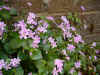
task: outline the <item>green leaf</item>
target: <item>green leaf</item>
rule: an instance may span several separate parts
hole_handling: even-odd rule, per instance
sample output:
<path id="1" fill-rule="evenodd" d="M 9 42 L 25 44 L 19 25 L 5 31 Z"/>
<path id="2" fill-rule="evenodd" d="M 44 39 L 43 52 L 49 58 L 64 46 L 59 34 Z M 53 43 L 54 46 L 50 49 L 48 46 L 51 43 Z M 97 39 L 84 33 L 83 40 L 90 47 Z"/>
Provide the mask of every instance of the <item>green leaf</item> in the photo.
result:
<path id="1" fill-rule="evenodd" d="M 99 63 L 96 67 L 97 70 L 100 71 L 100 65 Z"/>
<path id="2" fill-rule="evenodd" d="M 47 66 L 46 65 L 46 61 L 44 60 L 38 60 L 40 61 L 36 61 L 35 64 L 38 69 L 39 75 L 48 75 Z"/>
<path id="3" fill-rule="evenodd" d="M 10 13 L 10 15 L 17 15 L 17 12 L 15 8 L 11 8 Z"/>
<path id="4" fill-rule="evenodd" d="M 11 54 L 17 51 L 10 48 L 8 43 L 7 42 L 4 46 L 4 50 L 9 54 Z"/>
<path id="5" fill-rule="evenodd" d="M 0 51 L 0 59 L 7 59 L 8 57 L 4 52 Z"/>
<path id="6" fill-rule="evenodd" d="M 10 69 L 12 70 L 3 70 L 3 75 L 14 75 L 14 69 Z"/>
<path id="7" fill-rule="evenodd" d="M 33 49 L 32 55 L 31 56 L 32 60 L 37 60 L 42 59 L 42 55 L 40 50 L 36 49 Z"/>
<path id="8" fill-rule="evenodd" d="M 50 50 L 50 45 L 49 44 L 45 44 L 44 46 L 43 44 L 43 50 Z"/>
<path id="9" fill-rule="evenodd" d="M 4 9 L 1 11 L 0 10 L 0 15 L 3 19 L 7 20 L 5 19 L 9 20 L 11 17 L 9 13 L 10 12 Z"/>
<path id="10" fill-rule="evenodd" d="M 16 68 L 15 75 L 24 75 L 24 71 L 21 67 L 17 67 L 19 68 Z"/>
<path id="11" fill-rule="evenodd" d="M 20 51 L 19 51 L 17 56 L 22 60 L 27 59 L 28 56 L 25 54 L 26 53 L 22 51 L 22 50 Z"/>
<path id="12" fill-rule="evenodd" d="M 56 38 L 57 42 L 57 43 L 61 44 L 62 42 L 62 37 L 60 36 Z"/>

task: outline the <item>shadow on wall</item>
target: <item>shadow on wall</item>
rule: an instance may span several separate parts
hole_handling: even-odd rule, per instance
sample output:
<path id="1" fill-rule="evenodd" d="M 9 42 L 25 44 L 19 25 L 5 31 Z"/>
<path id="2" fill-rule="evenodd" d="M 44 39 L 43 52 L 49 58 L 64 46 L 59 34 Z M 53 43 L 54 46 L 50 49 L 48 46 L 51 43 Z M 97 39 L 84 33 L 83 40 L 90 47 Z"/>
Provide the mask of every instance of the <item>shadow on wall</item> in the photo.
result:
<path id="1" fill-rule="evenodd" d="M 9 4 L 13 7 L 14 7 L 19 11 L 23 11 L 21 10 L 26 11 L 28 11 L 26 12 L 30 11 L 38 13 L 41 12 L 66 12 L 64 11 L 68 10 L 71 11 L 69 10 L 74 10 L 74 7 L 75 8 L 79 7 L 78 8 L 80 7 L 78 6 L 82 3 L 89 1 L 90 0 L 83 0 L 85 1 L 79 0 L 9 0 Z M 28 2 L 32 3 L 32 6 L 30 6 L 27 4 Z M 76 8 L 75 10 L 78 10 Z"/>

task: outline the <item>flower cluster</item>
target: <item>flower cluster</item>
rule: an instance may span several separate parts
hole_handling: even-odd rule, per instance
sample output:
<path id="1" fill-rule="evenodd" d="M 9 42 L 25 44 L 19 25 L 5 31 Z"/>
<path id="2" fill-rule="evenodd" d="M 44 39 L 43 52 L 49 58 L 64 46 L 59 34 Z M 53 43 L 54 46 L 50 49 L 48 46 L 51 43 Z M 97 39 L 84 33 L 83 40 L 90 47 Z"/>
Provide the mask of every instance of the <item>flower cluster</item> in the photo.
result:
<path id="1" fill-rule="evenodd" d="M 68 44 L 67 49 L 71 52 L 75 50 L 75 46 L 71 44 Z"/>
<path id="2" fill-rule="evenodd" d="M 70 60 L 70 58 L 66 52 L 66 50 L 62 50 L 62 54 L 65 56 L 66 60 Z"/>
<path id="3" fill-rule="evenodd" d="M 56 59 L 54 63 L 56 67 L 54 67 L 53 74 L 54 75 L 58 75 L 58 73 L 61 73 L 63 69 L 63 65 L 64 61 L 60 59 Z"/>
<path id="4" fill-rule="evenodd" d="M 75 62 L 75 66 L 76 68 L 80 68 L 80 64 L 81 65 L 80 61 L 76 61 L 78 62 Z"/>
<path id="5" fill-rule="evenodd" d="M 81 43 L 85 42 L 83 41 L 81 36 L 77 34 L 74 38 L 74 42 L 76 43 L 83 42 Z"/>
<path id="6" fill-rule="evenodd" d="M 1 59 L 0 62 L 0 70 L 5 69 L 7 70 L 12 68 L 10 67 L 17 67 L 20 63 L 21 60 L 18 58 L 12 58 L 14 59 L 10 59 L 10 63 L 4 61 L 4 59 Z"/>
<path id="7" fill-rule="evenodd" d="M 0 9 L 0 10 L 5 9 L 9 11 L 11 8 L 7 6 L 3 5 L 5 6 L 1 6 Z"/>
<path id="8" fill-rule="evenodd" d="M 87 50 L 93 51 L 94 48 L 96 48 L 96 44 L 95 42 L 87 47 L 86 46 L 87 44 L 83 41 L 82 36 L 78 34 L 75 27 L 71 25 L 70 20 L 65 16 L 61 16 L 61 23 L 59 24 L 57 24 L 55 19 L 52 17 L 51 16 L 41 19 L 41 16 L 38 20 L 36 14 L 30 12 L 26 21 L 24 20 L 20 21 L 16 24 L 15 25 L 15 31 L 19 31 L 18 32 L 20 36 L 20 39 L 31 39 L 32 41 L 32 42 L 31 46 L 37 50 L 30 48 L 29 46 L 29 55 L 32 61 L 33 59 L 34 61 L 40 59 L 44 60 L 45 55 L 45 53 L 47 57 L 46 58 L 52 62 L 52 64 L 54 60 L 54 66 L 52 66 L 53 69 L 52 74 L 55 75 L 59 75 L 60 73 L 64 74 L 63 73 L 66 68 L 65 64 L 66 66 L 67 64 L 69 68 L 67 69 L 68 73 L 70 73 L 72 75 L 77 72 L 77 75 L 82 75 L 80 68 L 81 68 L 88 63 L 91 63 L 86 61 L 88 60 L 92 60 L 93 57 L 94 62 L 96 59 L 97 61 L 97 56 L 95 55 L 95 51 L 91 53 L 93 53 L 93 55 L 91 55 L 87 53 L 87 57 L 85 54 Z M 56 30 L 58 28 L 59 29 L 58 32 L 63 32 L 60 34 L 55 35 L 56 33 L 56 31 L 52 29 L 51 25 L 52 23 L 54 24 L 55 23 L 57 27 L 56 26 Z M 46 75 L 46 73 L 51 73 L 51 70 L 50 72 L 48 71 L 43 75 Z M 29 75 L 32 75 L 32 72 L 29 72 Z M 47 63 L 48 63 L 48 61 L 44 61 Z M 45 65 L 43 61 L 43 65 L 42 66 Z M 13 62 L 12 64 L 14 66 L 15 66 Z M 53 22 L 51 23 L 49 24 L 49 22 Z M 38 64 L 40 67 L 41 65 L 40 63 L 40 65 Z M 40 51 L 42 50 L 43 52 Z M 83 62 L 85 61 L 86 63 Z M 42 56 L 43 54 L 43 58 Z M 53 56 L 53 60 L 52 58 Z M 37 66 L 37 64 L 35 65 Z M 63 68 L 64 66 L 64 70 Z M 49 20 L 51 21 L 48 21 Z M 36 51 L 36 54 L 35 52 Z M 48 58 L 49 56 L 49 59 Z M 90 58 L 87 58 L 88 57 Z"/>
<path id="9" fill-rule="evenodd" d="M 33 13 L 29 12 L 29 14 L 27 20 L 27 24 L 32 24 L 37 25 L 37 22 L 35 21 L 36 15 Z"/>
<path id="10" fill-rule="evenodd" d="M 48 25 L 49 24 L 42 20 L 39 21 L 40 26 L 37 27 L 36 31 L 38 32 L 42 32 L 43 33 L 47 32 Z M 41 24 L 42 24 L 42 25 L 41 26 Z"/>
<path id="11" fill-rule="evenodd" d="M 15 28 L 15 31 L 19 31 L 20 39 L 24 39 L 22 38 L 26 39 L 31 38 L 33 40 L 32 45 L 33 48 L 38 48 L 38 44 L 40 43 L 40 39 L 39 35 L 40 33 L 44 33 L 47 32 L 48 24 L 48 23 L 43 20 L 37 21 L 36 16 L 37 15 L 31 12 L 29 12 L 26 23 L 24 20 L 19 21 L 19 22 L 14 24 Z M 52 43 L 55 48 L 54 44 L 55 45 L 57 43 Z M 35 27 L 36 25 L 36 29 Z M 38 24 L 38 25 L 37 26 L 37 24 Z M 28 27 L 28 25 L 29 25 L 29 26 Z M 34 31 L 33 32 L 33 30 L 34 30 Z"/>
<path id="12" fill-rule="evenodd" d="M 40 37 L 38 36 L 34 36 L 33 40 L 34 38 L 34 41 L 32 43 L 32 47 L 34 48 L 38 48 L 38 44 L 40 43 Z"/>
<path id="13" fill-rule="evenodd" d="M 60 24 L 59 29 L 60 27 L 63 31 L 64 40 L 66 38 L 71 38 L 72 37 L 72 33 L 70 31 L 71 28 L 69 20 L 65 17 L 67 16 L 63 16 L 60 18 L 64 21 Z M 72 27 L 73 29 L 75 28 L 73 27 Z"/>
<path id="14" fill-rule="evenodd" d="M 4 22 L 0 21 L 0 37 L 1 37 L 5 29 L 6 24 Z"/>
<path id="15" fill-rule="evenodd" d="M 52 37 L 49 37 L 48 39 L 51 44 L 52 48 L 57 47 L 56 43 Z"/>

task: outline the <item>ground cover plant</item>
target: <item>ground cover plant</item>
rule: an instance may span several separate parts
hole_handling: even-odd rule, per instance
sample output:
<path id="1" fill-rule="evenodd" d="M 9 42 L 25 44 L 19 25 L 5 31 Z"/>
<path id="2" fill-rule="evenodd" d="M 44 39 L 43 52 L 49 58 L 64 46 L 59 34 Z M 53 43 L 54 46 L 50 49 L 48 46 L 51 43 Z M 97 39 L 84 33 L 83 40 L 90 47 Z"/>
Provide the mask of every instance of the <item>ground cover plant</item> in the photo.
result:
<path id="1" fill-rule="evenodd" d="M 22 19 L 23 20 L 16 21 L 15 20 L 13 24 L 9 23 L 9 21 L 13 20 L 13 15 L 16 15 L 16 13 L 15 9 L 10 9 L 9 7 L 9 10 L 2 5 L 4 4 L 1 4 L 0 17 L 0 74 L 3 75 L 99 75 L 100 69 L 100 61 L 99 57 L 100 51 L 96 46 L 96 42 L 95 42 L 88 44 L 85 42 L 80 34 L 77 29 L 81 26 L 81 22 L 79 18 L 75 15 L 70 14 L 66 16 L 60 16 L 59 18 L 55 18 L 51 16 L 43 17 L 45 16 L 36 17 L 38 16 L 34 13 L 32 12 L 29 12 L 27 17 Z M 6 13 L 3 12 L 5 11 Z"/>

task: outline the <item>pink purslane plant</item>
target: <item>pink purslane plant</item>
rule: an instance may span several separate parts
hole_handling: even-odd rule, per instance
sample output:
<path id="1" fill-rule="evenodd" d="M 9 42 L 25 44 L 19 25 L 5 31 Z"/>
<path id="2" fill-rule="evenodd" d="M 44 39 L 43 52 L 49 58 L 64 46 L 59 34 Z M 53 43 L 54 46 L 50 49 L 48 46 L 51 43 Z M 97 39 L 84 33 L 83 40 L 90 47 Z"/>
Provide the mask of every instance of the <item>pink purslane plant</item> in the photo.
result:
<path id="1" fill-rule="evenodd" d="M 38 44 L 40 43 L 40 37 L 36 35 L 36 37 L 35 35 L 33 39 L 32 46 L 34 48 L 38 48 Z"/>
<path id="2" fill-rule="evenodd" d="M 0 30 L 2 30 L 3 31 L 6 25 L 3 21 L 0 21 Z"/>
<path id="3" fill-rule="evenodd" d="M 67 57 L 64 57 L 67 59 L 65 60 L 70 60 L 70 57 L 67 55 L 66 50 L 62 50 L 62 54 Z"/>
<path id="4" fill-rule="evenodd" d="M 1 59 L 0 62 L 0 70 L 4 69 L 7 70 L 11 69 L 11 67 L 18 67 L 18 65 L 19 65 L 21 60 L 18 58 L 12 58 L 14 59 L 10 59 L 10 63 L 4 61 L 4 59 Z"/>
<path id="5" fill-rule="evenodd" d="M 57 47 L 56 42 L 55 43 L 54 38 L 50 37 L 48 39 L 51 44 L 52 48 Z"/>
<path id="6" fill-rule="evenodd" d="M 96 47 L 96 42 L 93 42 L 92 45 L 94 47 Z"/>
<path id="7" fill-rule="evenodd" d="M 17 67 L 20 63 L 21 60 L 18 58 L 13 58 L 12 60 L 11 58 L 10 65 L 13 67 Z"/>
<path id="8" fill-rule="evenodd" d="M 68 72 L 73 75 L 74 71 L 75 73 L 75 68 L 73 67 L 74 68 L 70 68 L 72 69 Z"/>
<path id="9" fill-rule="evenodd" d="M 63 69 L 63 65 L 64 61 L 65 60 L 57 59 L 54 61 L 54 65 L 57 67 L 54 67 L 53 71 L 53 75 L 58 75 L 58 73 L 61 73 Z"/>
<path id="10" fill-rule="evenodd" d="M 75 46 L 71 44 L 68 44 L 67 49 L 71 52 L 75 50 Z"/>
<path id="11" fill-rule="evenodd" d="M 51 16 L 46 17 L 47 19 L 53 21 L 55 19 Z"/>
<path id="12" fill-rule="evenodd" d="M 0 70 L 2 70 L 4 68 L 5 64 L 4 60 L 2 58 L 0 61 Z"/>
<path id="13" fill-rule="evenodd" d="M 31 2 L 27 2 L 28 7 L 29 6 L 32 6 L 32 3 Z"/>
<path id="14" fill-rule="evenodd" d="M 2 37 L 2 35 L 5 29 L 6 25 L 4 22 L 0 21 L 0 37 Z"/>
<path id="15" fill-rule="evenodd" d="M 37 22 L 35 20 L 36 16 L 37 15 L 31 12 L 30 11 L 27 19 L 27 24 L 30 24 L 37 25 Z"/>
<path id="16" fill-rule="evenodd" d="M 69 25 L 69 21 L 67 20 L 66 16 L 61 16 L 61 18 L 64 22 L 65 23 Z"/>
<path id="17" fill-rule="evenodd" d="M 3 5 L 5 6 L 1 6 L 0 9 L 0 10 L 4 9 L 9 11 L 11 8 L 7 6 Z"/>
<path id="18" fill-rule="evenodd" d="M 46 33 L 47 31 L 48 23 L 43 20 L 40 20 L 38 23 L 43 25 L 38 25 L 34 31 L 33 32 L 34 26 L 35 25 L 37 25 L 36 14 L 35 14 L 31 12 L 30 11 L 26 22 L 23 20 L 19 21 L 18 23 L 14 24 L 15 28 L 15 31 L 18 31 L 20 36 L 20 39 L 28 39 L 29 38 L 33 40 L 32 45 L 33 48 L 38 48 L 38 44 L 40 43 L 40 39 L 39 34 L 42 33 Z M 55 47 L 56 47 L 56 42 L 52 42 L 52 46 Z M 29 28 L 28 26 L 29 24 Z"/>
<path id="19" fill-rule="evenodd" d="M 79 42 L 83 43 L 85 41 L 83 41 L 81 36 L 77 34 L 74 38 L 74 42 L 78 44 Z"/>
<path id="20" fill-rule="evenodd" d="M 86 10 L 84 6 L 82 6 L 80 7 L 82 11 L 85 11 Z"/>
<path id="21" fill-rule="evenodd" d="M 79 61 L 75 62 L 75 66 L 76 68 L 80 68 L 81 67 L 81 63 L 82 62 Z"/>
<path id="22" fill-rule="evenodd" d="M 37 31 L 45 33 L 46 32 L 47 32 L 46 28 L 42 26 L 41 26 L 37 28 Z"/>
<path id="23" fill-rule="evenodd" d="M 28 75 L 32 75 L 32 72 L 31 72 L 29 73 L 28 74 Z"/>

